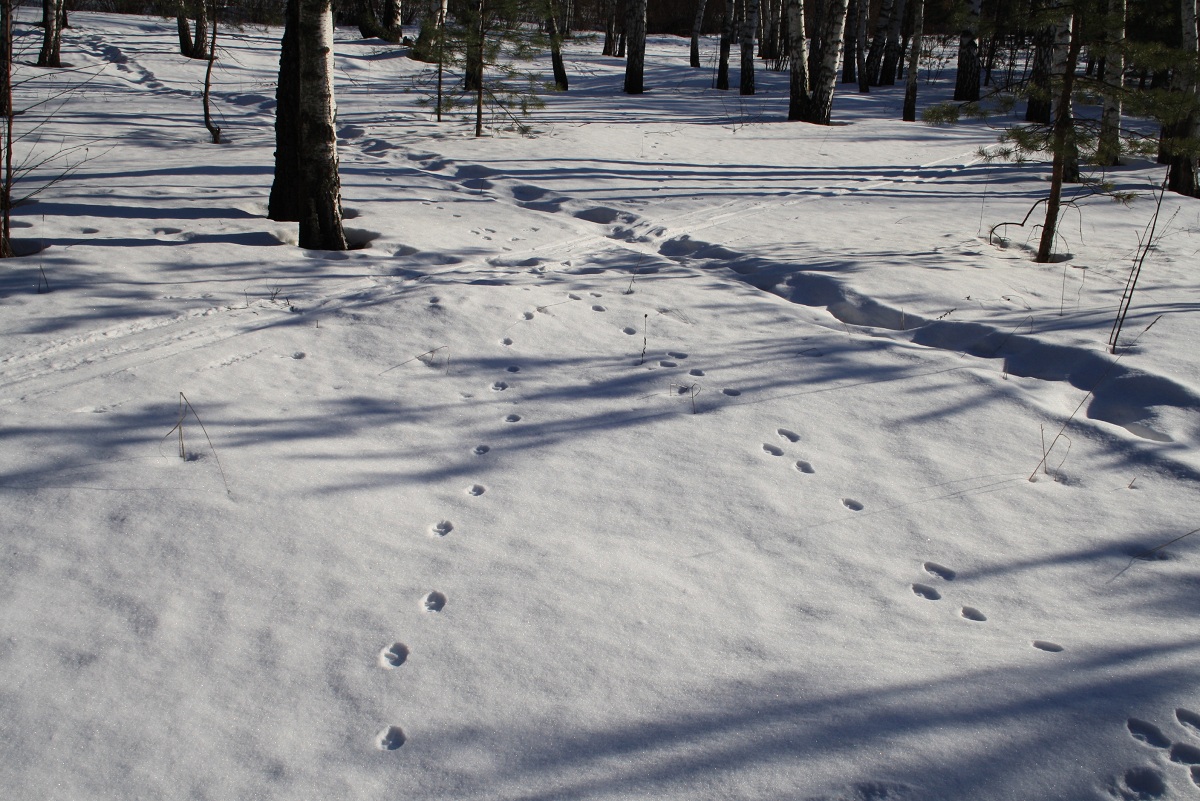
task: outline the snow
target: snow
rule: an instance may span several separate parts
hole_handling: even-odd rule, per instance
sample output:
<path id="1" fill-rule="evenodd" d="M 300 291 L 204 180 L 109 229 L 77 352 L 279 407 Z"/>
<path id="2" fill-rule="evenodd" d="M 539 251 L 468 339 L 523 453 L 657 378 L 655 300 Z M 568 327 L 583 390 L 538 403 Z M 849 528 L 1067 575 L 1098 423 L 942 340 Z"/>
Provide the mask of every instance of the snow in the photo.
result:
<path id="1" fill-rule="evenodd" d="M 1168 195 L 1116 361 L 1106 340 L 1161 169 L 1139 162 L 1107 176 L 1142 197 L 1130 206 L 1095 200 L 1065 218 L 1062 263 L 1033 264 L 1028 229 L 1006 229 L 1007 247 L 988 243 L 991 225 L 1020 219 L 1046 188 L 1047 165 L 982 161 L 997 131 L 978 121 L 946 129 L 899 123 L 900 88 L 838 95 L 830 128 L 784 123 L 786 76 L 763 71 L 754 98 L 710 90 L 711 72 L 688 70 L 686 40 L 651 38 L 645 96 L 620 95 L 623 66 L 586 41 L 567 47 L 572 88 L 532 116 L 533 136 L 500 131 L 478 140 L 458 117 L 438 124 L 421 104 L 429 69 L 386 45 L 337 31 L 340 161 L 354 252 L 300 251 L 293 226 L 267 220 L 278 30 L 223 31 L 214 95 L 226 145 L 209 145 L 199 117 L 203 64 L 176 55 L 172 20 L 75 13 L 62 49 L 75 74 L 20 67 L 22 105 L 88 80 L 48 112 L 41 152 L 80 142 L 72 171 L 15 211 L 14 234 L 29 254 L 0 270 L 0 524 L 5 534 L 0 602 L 0 781 L 11 798 L 828 799 L 1184 799 L 1198 796 L 1200 717 L 1197 538 L 1137 556 L 1194 529 L 1200 462 L 1199 298 L 1195 278 L 1200 205 Z M 953 76 L 921 82 L 922 104 L 946 98 Z M 61 161 L 35 171 L 27 186 L 41 186 L 63 170 Z"/>

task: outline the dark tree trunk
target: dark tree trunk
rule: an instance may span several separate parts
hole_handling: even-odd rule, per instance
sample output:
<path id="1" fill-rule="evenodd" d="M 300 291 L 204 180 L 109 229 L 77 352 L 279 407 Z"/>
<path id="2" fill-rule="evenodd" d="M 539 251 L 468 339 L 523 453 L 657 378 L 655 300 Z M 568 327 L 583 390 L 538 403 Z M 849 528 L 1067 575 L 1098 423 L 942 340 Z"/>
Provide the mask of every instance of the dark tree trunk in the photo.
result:
<path id="1" fill-rule="evenodd" d="M 1038 31 L 1034 38 L 1034 56 L 1030 74 L 1027 106 L 1025 118 L 1026 122 L 1047 124 L 1051 122 L 1052 107 L 1051 88 L 1051 73 L 1052 69 L 1054 29 L 1050 27 Z"/>
<path id="2" fill-rule="evenodd" d="M 880 70 L 879 85 L 890 86 L 895 84 L 901 53 L 901 29 L 903 24 L 906 8 L 906 0 L 895 0 Z"/>
<path id="3" fill-rule="evenodd" d="M 697 0 L 697 8 L 692 30 L 690 45 L 689 61 L 691 68 L 697 68 L 701 67 L 699 42 L 702 30 L 704 13 L 706 6 L 706 0 Z"/>
<path id="4" fill-rule="evenodd" d="M 849 0 L 844 35 L 844 55 L 841 82 L 846 83 L 855 83 L 857 79 L 856 63 L 857 59 L 857 32 L 859 3 L 867 0 Z"/>
<path id="5" fill-rule="evenodd" d="M 727 0 L 725 15 L 723 21 L 720 43 L 718 69 L 715 87 L 719 90 L 729 90 L 728 67 L 731 47 L 735 29 L 736 9 L 735 0 Z"/>
<path id="6" fill-rule="evenodd" d="M 1052 147 L 1053 159 L 1050 192 L 1047 201 L 1047 209 L 1036 258 L 1037 263 L 1048 263 L 1052 255 L 1061 205 L 1061 197 L 1068 161 L 1073 150 L 1074 126 L 1071 103 L 1075 74 L 1082 43 L 1081 21 L 1076 17 L 1071 26 L 1071 37 L 1065 60 L 1060 94 L 1056 105 L 1054 127 L 1052 133 Z"/>
<path id="7" fill-rule="evenodd" d="M 923 33 L 924 9 L 924 0 L 913 0 L 913 26 L 906 79 L 906 85 L 902 116 L 903 121 L 913 122 L 917 120 L 916 107 L 918 88 L 919 66 Z"/>
<path id="8" fill-rule="evenodd" d="M 761 5 L 760 0 L 746 0 L 746 5 L 741 34 L 740 83 L 740 95 L 755 95 L 755 60 L 754 41 L 758 26 Z"/>
<path id="9" fill-rule="evenodd" d="M 299 140 L 299 53 L 297 40 L 299 0 L 287 0 L 285 8 L 285 22 L 281 43 L 280 64 L 277 88 L 276 119 L 275 125 L 276 139 L 274 178 L 269 199 L 267 217 L 276 221 L 299 221 L 301 217 L 301 192 Z"/>
<path id="10" fill-rule="evenodd" d="M 550 6 L 551 12 L 547 20 L 547 26 L 550 40 L 552 67 L 556 89 L 560 91 L 567 91 L 569 86 L 568 77 L 566 72 L 561 49 L 561 37 L 558 26 L 555 4 L 551 1 Z"/>
<path id="11" fill-rule="evenodd" d="M 980 61 L 978 37 L 981 1 L 977 0 L 970 0 L 966 23 L 960 35 L 957 68 L 956 84 L 953 100 L 963 102 L 972 102 L 980 99 Z"/>
<path id="12" fill-rule="evenodd" d="M 644 65 L 646 38 L 646 15 L 647 7 L 646 0 L 628 0 L 628 13 L 626 19 L 627 51 L 628 49 L 624 87 L 624 92 L 628 94 L 640 94 L 644 92 Z"/>
<path id="13" fill-rule="evenodd" d="M 3 142 L 3 172 L 0 176 L 0 258 L 8 258 L 14 255 L 11 244 L 11 221 L 13 168 L 12 149 L 13 144 L 12 67 L 13 39 L 13 0 L 0 0 L 0 104 L 4 121 Z"/>
<path id="14" fill-rule="evenodd" d="M 879 77 L 882 66 L 882 60 L 887 41 L 887 36 L 895 6 L 895 0 L 882 0 L 881 6 L 866 59 L 867 81 L 870 86 L 879 86 Z"/>

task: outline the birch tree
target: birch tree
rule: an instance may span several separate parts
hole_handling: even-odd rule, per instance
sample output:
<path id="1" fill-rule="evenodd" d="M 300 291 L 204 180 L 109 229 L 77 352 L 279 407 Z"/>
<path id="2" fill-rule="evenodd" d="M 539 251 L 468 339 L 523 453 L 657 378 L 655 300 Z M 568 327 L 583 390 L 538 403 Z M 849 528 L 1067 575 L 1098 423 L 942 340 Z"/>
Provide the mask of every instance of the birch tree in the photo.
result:
<path id="1" fill-rule="evenodd" d="M 60 57 L 63 7 L 63 0 L 42 0 L 43 42 L 37 61 L 37 66 L 44 67 L 58 68 L 62 66 Z"/>
<path id="2" fill-rule="evenodd" d="M 341 195 L 335 129 L 336 109 L 333 80 L 333 24 L 330 0 L 298 0 L 297 35 L 299 78 L 299 165 L 301 192 L 301 204 L 299 226 L 299 245 L 304 248 L 323 250 L 347 250 L 347 244 L 342 225 Z"/>
<path id="3" fill-rule="evenodd" d="M 706 0 L 697 0 L 697 7 L 692 29 L 690 44 L 689 62 L 691 67 L 697 68 L 701 67 L 699 42 L 703 24 L 704 13 L 706 6 Z"/>
<path id="4" fill-rule="evenodd" d="M 787 0 L 790 77 L 788 119 L 826 125 L 830 123 L 833 97 L 838 75 L 837 67 L 841 51 L 847 5 L 847 0 L 817 0 L 823 2 L 818 25 L 812 35 L 812 52 L 807 49 L 804 0 Z M 809 63 L 816 66 L 810 70 Z"/>

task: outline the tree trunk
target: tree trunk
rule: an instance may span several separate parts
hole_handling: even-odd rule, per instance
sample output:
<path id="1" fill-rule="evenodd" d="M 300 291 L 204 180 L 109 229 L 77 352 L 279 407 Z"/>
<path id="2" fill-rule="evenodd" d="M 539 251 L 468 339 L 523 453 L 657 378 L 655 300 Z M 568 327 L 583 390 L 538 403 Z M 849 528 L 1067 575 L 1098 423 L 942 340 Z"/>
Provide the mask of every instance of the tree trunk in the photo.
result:
<path id="1" fill-rule="evenodd" d="M 1111 167 L 1119 166 L 1121 153 L 1120 126 L 1121 128 L 1123 79 L 1125 69 L 1124 50 L 1126 15 L 1126 0 L 1109 0 L 1109 18 L 1104 30 L 1105 44 L 1103 91 L 1103 109 L 1096 161 L 1102 166 Z"/>
<path id="2" fill-rule="evenodd" d="M 1071 106 L 1071 102 L 1075 73 L 1082 42 L 1082 31 L 1078 19 L 1067 18 L 1067 27 L 1071 30 L 1069 46 L 1063 64 L 1063 78 L 1056 108 L 1051 143 L 1053 158 L 1050 192 L 1047 201 L 1046 217 L 1043 226 L 1036 259 L 1037 263 L 1048 263 L 1052 255 L 1061 205 L 1061 196 L 1069 152 L 1074 135 L 1074 123 Z"/>
<path id="3" fill-rule="evenodd" d="M 869 0 L 859 0 L 859 15 L 857 25 L 857 41 L 855 49 L 856 67 L 860 94 L 869 93 L 870 82 L 866 65 L 869 13 L 870 4 Z"/>
<path id="4" fill-rule="evenodd" d="M 269 199 L 267 217 L 275 221 L 299 221 L 301 217 L 301 192 L 299 140 L 299 53 L 297 41 L 299 0 L 286 0 L 276 97 L 276 119 L 275 123 L 276 143 L 274 177 Z"/>
<path id="5" fill-rule="evenodd" d="M 380 21 L 381 29 L 381 38 L 392 43 L 400 43 L 402 36 L 402 5 L 401 0 L 383 0 L 382 7 L 382 13 Z"/>
<path id="6" fill-rule="evenodd" d="M 207 7 L 205 0 L 199 0 L 196 9 L 196 19 L 193 40 L 193 50 L 189 57 L 200 59 L 206 58 L 209 49 Z"/>
<path id="7" fill-rule="evenodd" d="M 37 61 L 37 66 L 44 67 L 58 68 L 62 66 L 60 54 L 61 44 L 61 14 L 63 0 L 42 0 L 43 20 L 43 42 Z"/>
<path id="8" fill-rule="evenodd" d="M 213 144 L 221 144 L 220 134 L 222 129 L 213 122 L 210 111 L 210 100 L 213 68 L 216 60 L 216 50 L 217 28 L 218 22 L 216 0 L 214 0 L 211 35 L 209 39 L 209 50 L 206 69 L 203 96 L 203 114 L 205 126 L 209 133 Z"/>
<path id="9" fill-rule="evenodd" d="M 1055 41 L 1053 74 L 1059 85 L 1066 82 L 1069 72 L 1072 85 L 1078 62 L 1078 52 L 1072 60 L 1070 53 L 1072 45 L 1079 36 L 1075 29 L 1080 22 L 1073 12 L 1067 12 L 1057 25 L 1055 31 Z M 1071 123 L 1066 129 L 1066 138 L 1064 142 L 1062 180 L 1066 183 L 1079 183 L 1080 177 L 1078 145 L 1073 117 L 1072 97 L 1070 93 L 1060 95 L 1058 102 L 1067 104 L 1065 110 L 1054 109 L 1056 123 L 1064 110 Z"/>
<path id="10" fill-rule="evenodd" d="M 808 49 L 806 34 L 804 0 L 785 0 L 787 13 L 789 63 L 790 67 L 789 102 L 788 121 L 801 121 L 806 118 L 811 100 L 811 92 L 808 73 Z"/>
<path id="11" fill-rule="evenodd" d="M 194 50 L 191 31 L 190 22 L 187 16 L 184 3 L 180 0 L 177 11 L 177 29 L 180 52 L 183 56 L 190 57 Z"/>
<path id="12" fill-rule="evenodd" d="M 627 52 L 627 60 L 624 87 L 624 92 L 628 94 L 640 94 L 644 92 L 644 64 L 646 40 L 646 22 L 647 0 L 627 0 L 629 13 L 626 18 Z"/>
<path id="13" fill-rule="evenodd" d="M 897 71 L 901 56 L 901 30 L 904 20 L 906 8 L 906 0 L 895 0 L 891 21 L 889 26 L 879 78 L 879 85 L 890 86 L 895 84 Z"/>
<path id="14" fill-rule="evenodd" d="M 691 35 L 689 64 L 693 68 L 700 68 L 701 64 L 699 43 L 702 30 L 704 14 L 706 5 L 706 0 L 697 0 L 697 8 L 695 16 Z"/>
<path id="15" fill-rule="evenodd" d="M 3 108 L 2 115 L 4 120 L 3 159 L 3 172 L 0 176 L 0 258 L 8 258 L 14 255 L 11 244 L 11 193 L 13 178 L 13 167 L 12 150 L 13 142 L 12 69 L 13 35 L 12 25 L 14 8 L 12 0 L 0 0 L 0 66 L 0 104 Z"/>
<path id="16" fill-rule="evenodd" d="M 805 54 L 804 0 L 789 0 L 788 10 L 791 68 L 789 119 L 824 125 L 830 124 L 833 97 L 838 75 L 838 61 L 841 54 L 848 0 L 825 0 L 825 4 L 817 18 L 819 22 L 812 38 L 812 52 Z M 816 65 L 810 74 L 809 65 Z"/>
<path id="17" fill-rule="evenodd" d="M 561 50 L 561 38 L 556 17 L 557 13 L 556 4 L 551 0 L 550 5 L 550 13 L 547 20 L 547 25 L 550 41 L 552 68 L 555 82 L 555 86 L 558 91 L 567 91 L 569 84 Z"/>
<path id="18" fill-rule="evenodd" d="M 347 244 L 342 226 L 341 196 L 335 131 L 336 107 L 334 95 L 333 26 L 330 0 L 298 0 L 299 99 L 300 169 L 302 189 L 302 204 L 298 243 L 302 248 L 325 250 L 347 250 Z"/>
<path id="19" fill-rule="evenodd" d="M 1029 78 L 1029 89 L 1025 121 L 1033 123 L 1050 124 L 1052 111 L 1051 88 L 1050 82 L 1052 69 L 1053 55 L 1054 27 L 1040 29 L 1034 36 L 1034 56 Z"/>
<path id="20" fill-rule="evenodd" d="M 980 97 L 980 62 L 978 36 L 981 6 L 981 0 L 970 0 L 968 7 L 968 14 L 960 37 L 957 66 L 956 84 L 953 100 L 963 102 L 971 102 L 978 101 Z"/>
<path id="21" fill-rule="evenodd" d="M 886 46 L 887 36 L 895 6 L 895 0 L 883 0 L 880 8 L 866 60 L 867 80 L 870 86 L 879 86 L 879 79 L 882 63 L 883 53 Z"/>
<path id="22" fill-rule="evenodd" d="M 846 83 L 855 83 L 857 79 L 856 65 L 858 44 L 857 39 L 858 11 L 860 3 L 867 0 L 849 0 L 844 36 L 845 46 L 841 82 Z"/>
<path id="23" fill-rule="evenodd" d="M 746 0 L 746 5 L 741 34 L 740 85 L 740 95 L 755 95 L 755 60 L 754 41 L 758 26 L 760 9 L 761 5 L 760 0 Z"/>
<path id="24" fill-rule="evenodd" d="M 1174 129 L 1176 143 L 1169 154 L 1167 186 L 1170 191 L 1189 196 L 1200 196 L 1197 178 L 1196 138 L 1200 132 L 1200 117 L 1196 109 L 1196 101 L 1200 100 L 1196 71 L 1200 64 L 1198 57 L 1200 50 L 1197 27 L 1197 0 L 1181 0 L 1182 35 L 1181 39 L 1182 49 L 1187 57 L 1186 66 L 1179 70 L 1180 77 L 1178 90 L 1189 94 L 1190 110 Z"/>
<path id="25" fill-rule="evenodd" d="M 736 7 L 735 0 L 727 0 L 725 15 L 723 20 L 719 51 L 719 58 L 716 85 L 717 90 L 729 90 L 728 68 L 730 52 L 735 29 L 735 16 Z"/>
<path id="26" fill-rule="evenodd" d="M 903 121 L 913 122 L 917 120 L 916 109 L 918 86 L 919 63 L 922 46 L 924 11 L 924 0 L 913 0 L 913 25 L 906 79 L 906 85 L 902 116 Z"/>

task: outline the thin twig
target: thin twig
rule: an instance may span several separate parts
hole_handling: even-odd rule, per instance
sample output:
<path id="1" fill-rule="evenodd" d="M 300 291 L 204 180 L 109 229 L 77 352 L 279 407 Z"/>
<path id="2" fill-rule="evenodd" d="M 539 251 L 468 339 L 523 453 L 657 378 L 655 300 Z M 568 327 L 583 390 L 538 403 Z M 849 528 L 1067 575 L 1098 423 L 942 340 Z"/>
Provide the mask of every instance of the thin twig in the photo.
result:
<path id="1" fill-rule="evenodd" d="M 1131 557 L 1129 564 L 1109 580 L 1110 583 L 1123 574 L 1138 560 L 1145 560 L 1157 552 L 1190 536 L 1200 531 L 1200 527 L 1166 542 Z"/>

